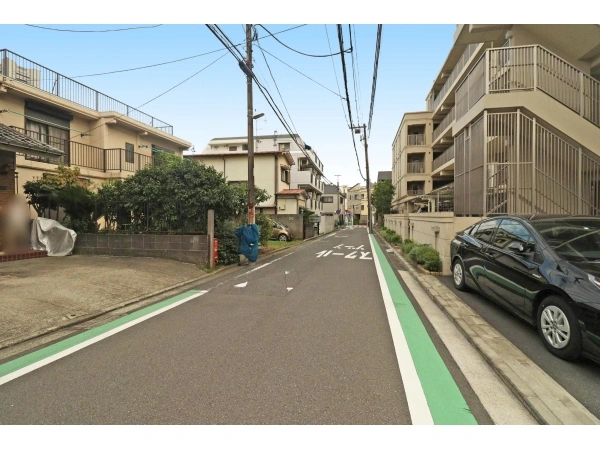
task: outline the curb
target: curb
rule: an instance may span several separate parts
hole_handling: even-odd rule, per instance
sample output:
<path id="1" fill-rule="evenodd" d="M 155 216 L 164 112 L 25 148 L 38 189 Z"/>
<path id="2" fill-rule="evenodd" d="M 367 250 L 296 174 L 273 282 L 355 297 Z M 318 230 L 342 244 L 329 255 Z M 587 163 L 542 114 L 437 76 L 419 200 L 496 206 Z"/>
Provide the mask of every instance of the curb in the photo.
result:
<path id="1" fill-rule="evenodd" d="M 195 283 L 218 274 L 225 275 L 229 272 L 239 269 L 239 265 L 235 265 L 225 266 L 221 268 L 192 279 L 187 280 L 161 289 L 153 292 L 129 299 L 117 304 L 92 313 L 80 316 L 66 323 L 58 325 L 33 333 L 29 335 L 0 343 L 0 351 L 50 334 L 72 326 L 80 324 L 94 319 L 106 314 L 167 292 L 181 288 L 187 285 Z M 305 240 L 294 246 L 278 249 L 263 255 L 263 258 L 268 258 L 274 255 L 293 248 L 298 247 L 311 240 L 324 236 L 333 232 L 332 232 L 310 238 Z"/>
<path id="2" fill-rule="evenodd" d="M 476 348 L 493 370 L 523 404 L 540 424 L 559 425 L 600 425 L 600 420 L 507 339 L 498 332 L 457 296 L 433 276 L 418 272 L 394 247 L 390 245 L 396 255 L 429 296 L 457 327 L 472 345 Z M 383 239 L 376 230 L 376 235 Z"/>

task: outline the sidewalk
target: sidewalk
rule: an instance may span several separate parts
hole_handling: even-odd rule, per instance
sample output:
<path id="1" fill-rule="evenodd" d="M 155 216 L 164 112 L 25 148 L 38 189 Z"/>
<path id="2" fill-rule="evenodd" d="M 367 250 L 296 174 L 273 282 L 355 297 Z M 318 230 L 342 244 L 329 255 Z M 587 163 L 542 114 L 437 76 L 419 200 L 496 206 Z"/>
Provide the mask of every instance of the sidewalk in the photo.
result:
<path id="1" fill-rule="evenodd" d="M 10 262 L 0 264 L 0 349 L 69 325 L 83 321 L 110 310 L 137 301 L 166 289 L 195 281 L 208 275 L 194 265 L 166 259 L 150 258 L 74 255 L 66 257 L 51 257 Z"/>

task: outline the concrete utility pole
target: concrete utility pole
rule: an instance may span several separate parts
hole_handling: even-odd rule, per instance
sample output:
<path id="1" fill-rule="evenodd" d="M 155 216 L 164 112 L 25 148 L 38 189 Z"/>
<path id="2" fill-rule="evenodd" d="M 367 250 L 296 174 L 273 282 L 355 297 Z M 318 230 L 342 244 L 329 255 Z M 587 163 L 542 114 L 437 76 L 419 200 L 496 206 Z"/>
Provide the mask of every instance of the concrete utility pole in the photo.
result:
<path id="1" fill-rule="evenodd" d="M 247 58 L 246 64 L 249 70 L 247 74 L 247 88 L 248 128 L 248 224 L 255 224 L 255 203 L 254 180 L 254 144 L 253 121 L 253 97 L 252 72 L 252 24 L 246 24 L 246 36 Z"/>

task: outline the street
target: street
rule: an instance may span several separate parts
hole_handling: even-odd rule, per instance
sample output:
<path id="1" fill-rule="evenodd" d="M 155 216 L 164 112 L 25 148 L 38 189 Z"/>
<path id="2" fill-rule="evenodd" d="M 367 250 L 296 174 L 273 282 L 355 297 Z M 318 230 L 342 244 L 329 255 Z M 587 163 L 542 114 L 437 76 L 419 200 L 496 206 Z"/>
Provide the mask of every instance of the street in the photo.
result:
<path id="1" fill-rule="evenodd" d="M 494 424 L 481 393 L 475 391 L 428 320 L 398 273 L 388 262 L 389 255 L 373 240 L 378 257 L 375 261 L 366 228 L 355 228 L 331 234 L 225 276 L 190 288 L 189 292 L 35 351 L 0 363 L 0 423 L 5 424 L 404 424 L 419 423 Z M 393 322 L 385 292 L 391 292 L 396 310 L 404 313 Z M 526 417 L 507 389 L 504 395 L 517 417 Z M 378 275 L 385 276 L 385 286 L 381 288 Z M 400 338 L 397 333 L 399 325 L 404 332 Z"/>

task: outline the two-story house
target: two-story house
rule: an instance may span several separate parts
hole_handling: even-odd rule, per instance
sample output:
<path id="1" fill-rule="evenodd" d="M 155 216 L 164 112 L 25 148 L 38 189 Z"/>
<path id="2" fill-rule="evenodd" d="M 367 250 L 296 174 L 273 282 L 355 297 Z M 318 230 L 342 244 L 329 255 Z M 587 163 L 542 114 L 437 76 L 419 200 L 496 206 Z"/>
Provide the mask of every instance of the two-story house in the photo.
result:
<path id="1" fill-rule="evenodd" d="M 167 152 L 181 156 L 184 150 L 190 149 L 191 143 L 175 136 L 171 125 L 8 50 L 2 49 L 0 53 L 0 207 L 16 192 L 23 193 L 23 183 L 56 173 L 57 163 L 80 167 L 82 176 L 96 186 L 111 178 L 125 178 L 137 170 L 153 163 L 154 155 L 158 152 Z"/>
<path id="2" fill-rule="evenodd" d="M 254 181 L 256 187 L 266 190 L 270 197 L 267 201 L 257 204 L 256 209 L 257 213 L 278 214 L 298 214 L 306 205 L 306 192 L 302 189 L 291 185 L 291 169 L 295 163 L 290 151 L 290 145 L 296 145 L 290 135 L 265 135 L 255 136 L 254 157 Z M 187 154 L 183 157 L 200 161 L 222 173 L 229 183 L 248 182 L 248 139 L 246 135 L 242 137 L 233 137 L 213 138 L 199 154 Z"/>
<path id="3" fill-rule="evenodd" d="M 368 224 L 368 195 L 366 186 L 363 186 L 359 183 L 347 189 L 347 208 L 352 218 L 353 225 L 364 224 Z"/>
<path id="4" fill-rule="evenodd" d="M 298 149 L 290 151 L 295 163 L 291 172 L 291 189 L 304 189 L 307 193 L 306 208 L 320 215 L 323 207 L 322 198 L 325 182 L 321 179 L 324 175 L 323 164 L 314 150 L 309 146 L 305 146 L 305 152 Z"/>
<path id="5" fill-rule="evenodd" d="M 322 202 L 322 208 L 321 215 L 334 216 L 337 222 L 341 216 L 344 221 L 346 206 L 346 194 L 341 187 L 331 184 L 324 184 L 324 192 L 321 198 Z"/>

